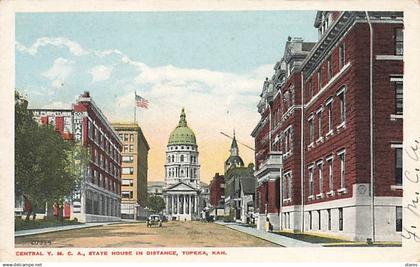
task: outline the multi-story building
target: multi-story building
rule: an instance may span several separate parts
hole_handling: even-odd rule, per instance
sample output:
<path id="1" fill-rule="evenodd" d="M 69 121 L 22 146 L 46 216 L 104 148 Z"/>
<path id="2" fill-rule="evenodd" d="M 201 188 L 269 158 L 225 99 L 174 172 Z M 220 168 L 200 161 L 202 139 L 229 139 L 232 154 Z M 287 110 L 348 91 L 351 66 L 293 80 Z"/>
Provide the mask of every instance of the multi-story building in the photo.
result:
<path id="1" fill-rule="evenodd" d="M 163 197 L 163 189 L 165 185 L 165 182 L 161 181 L 150 181 L 149 180 L 147 189 L 148 193 L 148 196 L 152 196 L 153 195 Z"/>
<path id="2" fill-rule="evenodd" d="M 71 201 L 71 213 L 70 218 L 75 218 L 82 222 L 116 221 L 120 219 L 121 187 L 121 154 L 122 144 L 118 136 L 109 123 L 106 117 L 95 103 L 88 92 L 84 92 L 77 100 L 71 109 L 66 110 L 62 109 L 57 110 L 49 109 L 33 109 L 33 116 L 42 124 L 53 125 L 57 131 L 67 140 L 72 140 L 83 145 L 88 151 L 91 158 L 81 180 L 81 184 L 75 190 L 73 196 L 68 199 Z"/>
<path id="3" fill-rule="evenodd" d="M 225 187 L 224 176 L 219 174 L 217 172 L 211 181 L 209 186 L 210 190 L 210 205 L 213 207 L 223 206 L 224 204 L 224 189 Z"/>
<path id="4" fill-rule="evenodd" d="M 200 195 L 201 191 L 200 174 L 200 167 L 198 158 L 199 154 L 195 134 L 188 126 L 184 109 L 182 109 L 178 125 L 171 133 L 169 137 L 166 154 L 165 173 L 165 186 L 163 190 L 166 206 L 165 212 L 171 220 L 190 220 L 197 219 L 200 214 Z"/>
<path id="5" fill-rule="evenodd" d="M 319 11 L 316 16 L 315 25 L 319 33 L 319 39 L 295 73 L 301 80 L 303 117 L 295 116 L 303 122 L 303 131 L 295 132 L 293 140 L 301 140 L 297 150 L 301 151 L 299 170 L 289 178 L 286 165 L 288 150 L 285 143 L 278 149 L 282 154 L 282 176 L 280 206 L 281 227 L 293 230 L 326 233 L 354 240 L 400 240 L 402 227 L 402 140 L 403 50 L 403 12 L 377 12 Z M 288 101 L 284 93 L 278 101 L 284 103 Z M 257 129 L 255 136 L 257 145 L 261 141 Z M 275 117 L 272 109 L 270 117 L 263 114 L 262 119 Z M 256 161 L 260 160 L 258 156 L 262 150 L 256 149 Z"/>
<path id="6" fill-rule="evenodd" d="M 289 38 L 285 45 L 285 50 L 282 59 L 275 64 L 274 68 L 275 72 L 271 78 L 264 81 L 260 101 L 258 105 L 258 110 L 261 115 L 261 119 L 251 134 L 255 139 L 256 155 L 255 153 L 256 169 L 255 174 L 258 183 L 256 197 L 256 222 L 259 229 L 263 228 L 266 220 L 270 220 L 275 230 L 282 227 L 279 214 L 280 208 L 283 212 L 289 208 L 298 210 L 300 206 L 300 185 L 301 151 L 300 143 L 301 129 L 301 79 L 299 71 L 300 66 L 315 44 L 311 42 L 305 42 L 300 38 Z M 285 212 L 285 217 L 290 216 L 290 211 Z"/>
<path id="7" fill-rule="evenodd" d="M 248 204 L 252 202 L 252 208 L 254 204 L 253 197 L 255 194 L 255 178 L 253 174 L 254 170 L 254 164 L 249 164 L 246 168 L 242 159 L 239 155 L 239 150 L 235 135 L 234 136 L 231 144 L 230 155 L 225 162 L 225 172 L 224 176 L 225 180 L 225 184 L 224 213 L 228 220 L 246 221 L 247 214 L 249 205 Z M 251 200 L 249 200 L 249 195 L 252 195 Z"/>
<path id="8" fill-rule="evenodd" d="M 148 152 L 150 148 L 141 128 L 137 123 L 111 123 L 112 126 L 118 134 L 123 143 L 122 158 L 121 198 L 121 217 L 125 219 L 138 219 L 147 217 L 144 209 L 147 204 L 147 191 L 148 157 Z"/>

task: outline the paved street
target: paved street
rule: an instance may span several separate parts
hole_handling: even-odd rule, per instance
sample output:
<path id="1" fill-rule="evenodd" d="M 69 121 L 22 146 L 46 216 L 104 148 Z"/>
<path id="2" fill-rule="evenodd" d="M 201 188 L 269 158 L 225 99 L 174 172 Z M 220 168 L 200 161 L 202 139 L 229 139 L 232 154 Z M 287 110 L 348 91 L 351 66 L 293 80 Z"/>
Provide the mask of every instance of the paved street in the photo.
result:
<path id="1" fill-rule="evenodd" d="M 151 228 L 147 228 L 145 223 L 135 223 L 108 225 L 83 229 L 70 230 L 15 238 L 15 246 L 18 247 L 257 247 L 278 246 L 275 244 L 261 239 L 214 223 L 190 222 L 169 222 L 164 224 L 162 228 L 155 227 Z"/>

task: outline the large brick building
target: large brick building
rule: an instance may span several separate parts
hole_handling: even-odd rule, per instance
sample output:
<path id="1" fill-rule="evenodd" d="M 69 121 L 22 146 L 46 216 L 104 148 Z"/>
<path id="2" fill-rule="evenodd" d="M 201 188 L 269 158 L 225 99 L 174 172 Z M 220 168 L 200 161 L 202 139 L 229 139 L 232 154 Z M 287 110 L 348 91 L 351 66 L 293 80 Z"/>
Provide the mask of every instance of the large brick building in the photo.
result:
<path id="1" fill-rule="evenodd" d="M 354 240 L 365 240 L 370 237 L 376 240 L 399 240 L 402 223 L 402 140 L 403 20 L 403 12 L 368 12 L 343 12 L 323 11 L 316 14 L 315 26 L 319 33 L 319 40 L 298 67 L 289 69 L 286 61 L 284 70 L 286 77 L 282 86 L 270 89 L 265 84 L 261 102 L 269 104 L 262 106 L 261 121 L 253 132 L 256 144 L 257 174 L 269 165 L 274 150 L 282 155 L 273 171 L 282 174 L 272 177 L 274 190 L 262 180 L 258 188 L 259 213 L 268 216 L 279 207 L 278 227 L 298 231 L 322 232 Z M 278 139 L 275 128 L 267 128 L 266 124 L 276 125 L 276 118 L 281 118 L 279 129 L 283 129 Z M 299 87 L 294 96 L 286 95 L 285 90 Z M 268 83 L 278 82 L 274 77 Z M 270 103 L 270 95 L 274 95 Z"/>
<path id="2" fill-rule="evenodd" d="M 42 124 L 51 125 L 67 140 L 73 140 L 83 145 L 88 151 L 91 158 L 88 164 L 86 171 L 83 175 L 81 183 L 69 200 L 71 201 L 71 213 L 70 218 L 76 218 L 81 222 L 115 221 L 120 219 L 121 189 L 121 154 L 122 144 L 118 136 L 109 123 L 107 119 L 95 103 L 90 96 L 88 91 L 79 96 L 75 104 L 73 104 L 72 109 L 32 109 L 34 118 Z"/>
<path id="3" fill-rule="evenodd" d="M 122 162 L 121 199 L 121 217 L 125 219 L 143 219 L 147 217 L 145 209 L 147 204 L 148 160 L 148 152 L 150 148 L 141 128 L 137 123 L 111 123 L 112 126 L 118 134 L 123 143 L 122 158 Z"/>

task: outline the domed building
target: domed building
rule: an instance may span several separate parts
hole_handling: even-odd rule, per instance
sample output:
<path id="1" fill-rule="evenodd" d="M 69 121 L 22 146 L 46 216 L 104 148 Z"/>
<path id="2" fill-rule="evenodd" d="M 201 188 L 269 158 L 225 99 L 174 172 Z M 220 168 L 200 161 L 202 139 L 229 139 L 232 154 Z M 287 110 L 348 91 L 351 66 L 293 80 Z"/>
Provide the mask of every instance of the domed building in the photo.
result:
<path id="1" fill-rule="evenodd" d="M 187 125 L 186 116 L 184 109 L 182 109 L 178 125 L 171 133 L 169 137 L 166 154 L 165 175 L 165 186 L 163 190 L 166 206 L 166 214 L 170 220 L 192 220 L 199 217 L 200 210 L 199 207 L 199 198 L 201 190 L 200 181 L 200 167 L 198 159 L 199 154 L 195 134 Z"/>

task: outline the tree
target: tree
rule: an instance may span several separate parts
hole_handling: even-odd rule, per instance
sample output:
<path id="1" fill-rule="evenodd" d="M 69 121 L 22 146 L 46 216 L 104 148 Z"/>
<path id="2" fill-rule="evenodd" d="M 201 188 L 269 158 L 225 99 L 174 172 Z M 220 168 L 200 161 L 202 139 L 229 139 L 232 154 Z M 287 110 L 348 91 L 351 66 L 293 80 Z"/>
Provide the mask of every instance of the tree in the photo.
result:
<path id="1" fill-rule="evenodd" d="M 153 195 L 148 198 L 148 208 L 155 213 L 159 213 L 163 211 L 165 208 L 165 203 L 163 198 L 159 196 Z"/>
<path id="2" fill-rule="evenodd" d="M 77 151 L 80 150 L 72 141 L 66 141 L 50 126 L 39 125 L 33 118 L 32 113 L 28 108 L 28 103 L 17 91 L 15 94 L 15 192 L 16 196 L 23 195 L 29 200 L 34 211 L 38 208 L 45 207 L 45 203 L 62 202 L 66 196 L 70 196 L 80 178 L 78 171 L 79 167 L 75 162 L 75 157 L 81 157 Z"/>

